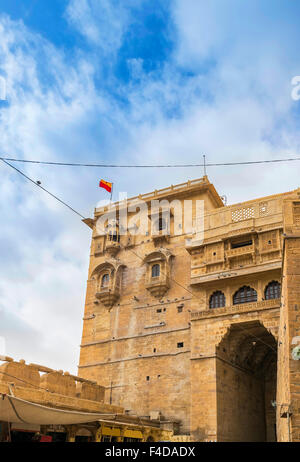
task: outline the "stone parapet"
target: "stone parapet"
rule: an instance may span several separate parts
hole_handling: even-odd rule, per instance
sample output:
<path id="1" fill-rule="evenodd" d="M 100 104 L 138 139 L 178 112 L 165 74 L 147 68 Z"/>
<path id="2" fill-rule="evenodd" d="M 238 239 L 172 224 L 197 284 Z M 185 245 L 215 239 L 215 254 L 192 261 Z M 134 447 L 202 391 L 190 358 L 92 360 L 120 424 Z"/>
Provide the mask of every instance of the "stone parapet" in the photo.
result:
<path id="1" fill-rule="evenodd" d="M 274 299 L 270 300 L 266 300 L 252 303 L 248 303 L 239 305 L 235 305 L 227 307 L 212 309 L 201 311 L 191 313 L 191 321 L 215 317 L 225 316 L 231 314 L 244 313 L 252 311 L 256 311 L 272 309 L 280 307 L 280 299 Z"/>

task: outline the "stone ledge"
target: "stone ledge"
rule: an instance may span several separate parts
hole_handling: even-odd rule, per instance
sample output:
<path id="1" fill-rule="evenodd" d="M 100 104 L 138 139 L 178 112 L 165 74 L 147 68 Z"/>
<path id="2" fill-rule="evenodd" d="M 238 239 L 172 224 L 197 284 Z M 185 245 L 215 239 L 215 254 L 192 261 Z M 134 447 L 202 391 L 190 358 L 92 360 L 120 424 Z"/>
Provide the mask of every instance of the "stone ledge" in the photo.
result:
<path id="1" fill-rule="evenodd" d="M 280 309 L 280 299 L 274 299 L 270 300 L 266 300 L 258 302 L 236 305 L 231 306 L 222 308 L 216 308 L 203 311 L 193 312 L 191 314 L 191 321 L 208 318 L 224 316 L 232 314 L 236 314 L 255 311 L 272 309 L 276 308 Z"/>
<path id="2" fill-rule="evenodd" d="M 152 358 L 156 358 L 168 356 L 176 356 L 182 354 L 190 353 L 192 351 L 190 350 L 184 350 L 186 351 L 182 351 L 174 353 L 158 353 L 150 355 L 138 356 L 133 357 L 129 358 L 123 358 L 110 361 L 93 363 L 88 364 L 84 365 L 79 365 L 78 367 L 79 369 L 98 366 L 103 365 L 107 365 L 115 363 L 117 363 L 125 361 L 139 360 Z"/>
<path id="3" fill-rule="evenodd" d="M 254 274 L 273 270 L 282 268 L 282 260 L 274 262 L 265 264 L 250 265 L 242 269 L 236 269 L 238 268 L 232 269 L 224 270 L 214 273 L 191 277 L 191 286 L 211 282 L 217 280 L 226 280 L 235 278 L 249 274 Z"/>
<path id="4" fill-rule="evenodd" d="M 162 321 L 162 322 L 159 323 L 159 324 L 144 326 L 144 329 L 148 329 L 157 328 L 163 327 L 167 324 L 166 323 Z"/>
<path id="5" fill-rule="evenodd" d="M 79 345 L 81 346 L 79 347 L 84 347 L 93 346 L 98 344 L 102 344 L 110 342 L 122 341 L 130 339 L 139 338 L 147 336 L 165 334 L 181 331 L 190 329 L 190 326 L 180 328 L 154 332 L 148 332 L 146 333 L 123 337 L 113 338 L 91 342 Z"/>

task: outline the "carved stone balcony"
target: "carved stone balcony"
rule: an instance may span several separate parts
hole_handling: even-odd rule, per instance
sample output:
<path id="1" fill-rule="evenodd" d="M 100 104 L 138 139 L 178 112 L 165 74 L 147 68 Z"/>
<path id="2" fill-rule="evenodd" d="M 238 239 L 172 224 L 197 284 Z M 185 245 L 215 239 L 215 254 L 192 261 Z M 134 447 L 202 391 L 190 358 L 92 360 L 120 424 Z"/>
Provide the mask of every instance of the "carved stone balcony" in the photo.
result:
<path id="1" fill-rule="evenodd" d="M 107 241 L 106 244 L 105 249 L 106 253 L 108 253 L 111 257 L 115 257 L 119 251 L 120 251 L 121 247 L 120 243 L 112 241 Z"/>
<path id="2" fill-rule="evenodd" d="M 239 267 L 220 270 L 212 273 L 207 273 L 207 265 L 196 266 L 192 268 L 191 281 L 190 283 L 192 286 L 209 283 L 213 281 L 225 280 L 226 279 L 231 279 L 244 276 L 251 274 L 255 274 L 267 271 L 271 271 L 283 268 L 282 267 L 282 261 L 278 259 L 277 261 L 272 261 L 264 263 L 248 265 L 244 267 L 238 268 Z"/>
<path id="3" fill-rule="evenodd" d="M 159 232 L 159 234 L 153 234 L 152 237 L 153 241 L 155 245 L 155 246 L 160 245 L 163 243 L 168 243 L 169 241 L 169 235 L 167 234 L 163 234 L 163 232 Z"/>
<path id="4" fill-rule="evenodd" d="M 242 304 L 229 306 L 220 308 L 208 309 L 201 311 L 195 311 L 191 313 L 191 320 L 197 320 L 209 318 L 214 317 L 227 316 L 230 314 L 234 315 L 238 313 L 242 313 L 254 311 L 260 311 L 269 309 L 280 308 L 280 302 L 281 304 L 280 297 L 276 299 L 264 300 L 256 302 Z"/>
<path id="5" fill-rule="evenodd" d="M 254 255 L 255 253 L 255 247 L 252 243 L 252 245 L 248 245 L 246 246 L 228 250 L 226 252 L 226 257 L 229 259 L 237 258 L 246 255 Z"/>
<path id="6" fill-rule="evenodd" d="M 166 293 L 170 286 L 169 283 L 169 278 L 167 277 L 159 277 L 155 278 L 151 278 L 146 284 L 146 288 L 151 294 L 152 295 L 157 298 L 162 298 L 165 293 Z"/>
<path id="7" fill-rule="evenodd" d="M 119 288 L 118 287 L 112 288 L 114 287 L 102 287 L 99 292 L 98 291 L 95 295 L 97 300 L 98 300 L 106 307 L 107 307 L 111 308 L 116 302 L 119 298 L 120 294 Z"/>

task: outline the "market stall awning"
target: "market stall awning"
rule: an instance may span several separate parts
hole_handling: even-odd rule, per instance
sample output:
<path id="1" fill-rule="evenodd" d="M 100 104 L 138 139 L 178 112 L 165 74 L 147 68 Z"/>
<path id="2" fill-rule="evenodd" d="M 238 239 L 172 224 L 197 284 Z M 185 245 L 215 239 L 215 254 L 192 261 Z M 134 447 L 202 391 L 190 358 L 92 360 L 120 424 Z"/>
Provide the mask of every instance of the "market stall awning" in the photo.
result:
<path id="1" fill-rule="evenodd" d="M 10 395 L 0 395 L 0 421 L 14 423 L 19 423 L 43 425 L 62 425 L 86 423 L 100 420 L 108 416 L 112 416 L 113 414 L 88 413 L 52 408 L 27 401 L 21 399 Z"/>

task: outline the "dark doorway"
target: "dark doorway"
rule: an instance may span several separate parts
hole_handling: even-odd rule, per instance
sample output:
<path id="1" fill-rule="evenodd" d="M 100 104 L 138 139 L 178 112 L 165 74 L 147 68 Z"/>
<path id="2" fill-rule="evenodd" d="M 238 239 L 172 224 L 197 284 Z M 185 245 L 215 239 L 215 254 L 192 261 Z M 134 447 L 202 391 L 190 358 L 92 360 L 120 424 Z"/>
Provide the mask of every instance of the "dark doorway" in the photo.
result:
<path id="1" fill-rule="evenodd" d="M 63 432 L 49 432 L 46 434 L 52 437 L 52 442 L 58 443 L 61 442 L 66 442 L 67 438 L 67 434 Z"/>
<path id="2" fill-rule="evenodd" d="M 276 398 L 276 387 L 277 345 L 274 336 L 258 321 L 240 323 L 232 325 L 216 350 L 217 357 L 216 364 L 217 396 L 217 417 L 218 441 L 248 441 L 253 442 L 276 441 L 276 413 L 274 405 Z"/>
<path id="3" fill-rule="evenodd" d="M 11 442 L 16 443 L 33 442 L 33 438 L 35 434 L 34 432 L 20 431 L 12 431 L 11 434 Z"/>
<path id="4" fill-rule="evenodd" d="M 75 442 L 78 443 L 88 443 L 92 441 L 92 438 L 89 436 L 76 436 L 75 438 Z"/>

